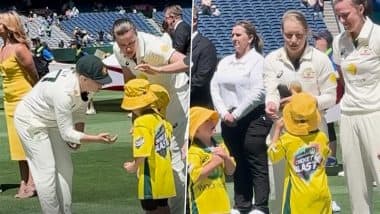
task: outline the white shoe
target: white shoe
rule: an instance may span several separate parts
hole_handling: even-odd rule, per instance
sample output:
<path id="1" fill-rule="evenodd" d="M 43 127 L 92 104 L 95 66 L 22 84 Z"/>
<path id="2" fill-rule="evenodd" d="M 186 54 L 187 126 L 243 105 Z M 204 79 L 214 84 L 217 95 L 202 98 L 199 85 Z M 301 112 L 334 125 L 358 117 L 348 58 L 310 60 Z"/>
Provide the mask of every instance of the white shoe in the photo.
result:
<path id="1" fill-rule="evenodd" d="M 236 209 L 231 209 L 231 210 L 230 214 L 240 214 L 240 212 Z"/>
<path id="2" fill-rule="evenodd" d="M 373 183 L 373 187 L 376 187 L 377 186 L 377 182 L 375 180 Z"/>
<path id="3" fill-rule="evenodd" d="M 96 114 L 96 110 L 94 108 L 90 108 L 86 110 L 86 114 L 88 115 L 92 115 Z"/>
<path id="4" fill-rule="evenodd" d="M 343 177 L 345 176 L 345 172 L 343 171 L 342 171 L 338 173 L 338 176 Z"/>
<path id="5" fill-rule="evenodd" d="M 251 211 L 247 214 L 265 214 L 265 213 L 259 210 L 256 209 Z"/>
<path id="6" fill-rule="evenodd" d="M 341 211 L 341 207 L 334 201 L 332 201 L 332 208 L 333 212 L 340 212 Z"/>

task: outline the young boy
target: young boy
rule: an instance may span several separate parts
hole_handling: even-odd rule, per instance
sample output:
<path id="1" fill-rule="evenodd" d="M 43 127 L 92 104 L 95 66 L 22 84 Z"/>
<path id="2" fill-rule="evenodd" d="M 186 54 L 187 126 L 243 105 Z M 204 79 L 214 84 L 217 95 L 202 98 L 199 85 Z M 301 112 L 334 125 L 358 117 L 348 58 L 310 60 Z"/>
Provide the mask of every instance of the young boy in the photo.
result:
<path id="1" fill-rule="evenodd" d="M 172 136 L 172 127 L 167 121 L 163 119 L 161 115 L 157 113 L 157 109 L 153 106 L 158 100 L 154 93 L 149 89 L 150 85 L 148 81 L 143 79 L 135 79 L 129 81 L 124 87 L 124 97 L 121 108 L 132 111 L 136 116 L 133 125 L 132 137 L 133 141 L 133 151 L 134 161 L 124 163 L 124 168 L 131 173 L 137 173 L 138 179 L 138 197 L 141 201 L 142 208 L 148 213 L 171 213 L 168 204 L 168 198 L 176 196 L 173 173 L 171 163 L 171 155 L 169 149 L 169 143 Z"/>
<path id="2" fill-rule="evenodd" d="M 285 105 L 283 112 L 283 118 L 276 121 L 274 133 L 271 144 L 268 150 L 268 155 L 271 161 L 274 163 L 286 158 L 286 170 L 284 185 L 284 193 L 282 205 L 282 213 L 287 213 L 298 214 L 306 212 L 312 214 L 332 214 L 331 197 L 328 185 L 327 176 L 325 172 L 325 162 L 330 152 L 328 143 L 329 141 L 325 134 L 317 129 L 321 120 L 316 101 L 314 97 L 306 93 L 302 92 L 293 95 L 291 101 Z M 281 131 L 285 125 L 285 131 L 280 137 Z"/>
<path id="3" fill-rule="evenodd" d="M 231 175 L 234 173 L 235 167 L 235 163 L 224 144 L 216 141 L 213 137 L 215 131 L 215 127 L 218 121 L 218 116 L 217 112 L 201 107 L 192 107 L 190 110 L 190 128 L 189 135 L 191 143 L 188 153 L 188 172 L 190 179 L 188 190 L 188 196 L 190 200 L 190 204 L 189 205 L 191 214 L 216 213 L 221 214 L 226 213 L 230 213 L 230 203 L 225 184 L 225 178 L 224 174 Z"/>

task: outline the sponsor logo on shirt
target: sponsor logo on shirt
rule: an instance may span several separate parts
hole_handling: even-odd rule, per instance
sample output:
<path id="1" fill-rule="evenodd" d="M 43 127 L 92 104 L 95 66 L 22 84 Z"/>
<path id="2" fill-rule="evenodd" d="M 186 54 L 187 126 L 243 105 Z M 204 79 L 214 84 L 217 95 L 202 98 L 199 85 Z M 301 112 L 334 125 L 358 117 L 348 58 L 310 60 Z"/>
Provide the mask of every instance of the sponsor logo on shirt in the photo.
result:
<path id="1" fill-rule="evenodd" d="M 142 137 L 138 137 L 135 141 L 135 146 L 138 150 L 144 143 L 144 138 Z"/>
<path id="2" fill-rule="evenodd" d="M 298 175 L 301 178 L 305 181 L 309 182 L 311 178 L 317 169 L 320 165 L 322 161 L 322 158 L 318 144 L 311 144 L 311 145 L 303 147 L 302 147 L 297 151 L 296 152 L 294 156 L 293 165 L 295 171 Z"/>
<path id="3" fill-rule="evenodd" d="M 169 146 L 169 142 L 167 137 L 165 131 L 164 125 L 161 125 L 157 130 L 155 136 L 155 150 L 160 156 L 165 157 L 166 157 L 167 153 L 167 149 Z"/>

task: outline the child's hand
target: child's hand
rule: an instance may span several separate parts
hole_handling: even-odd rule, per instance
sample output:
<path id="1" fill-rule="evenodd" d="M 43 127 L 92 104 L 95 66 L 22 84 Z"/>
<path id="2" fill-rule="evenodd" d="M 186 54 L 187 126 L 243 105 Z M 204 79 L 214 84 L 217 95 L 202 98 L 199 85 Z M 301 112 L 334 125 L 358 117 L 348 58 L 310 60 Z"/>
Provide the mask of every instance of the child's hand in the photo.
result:
<path id="1" fill-rule="evenodd" d="M 137 168 L 134 161 L 132 162 L 125 162 L 124 165 L 125 170 L 130 173 L 135 173 L 137 172 Z"/>
<path id="2" fill-rule="evenodd" d="M 228 157 L 228 155 L 224 148 L 219 146 L 214 148 L 213 149 L 212 153 L 219 156 L 224 159 Z"/>
<path id="3" fill-rule="evenodd" d="M 284 123 L 283 118 L 279 118 L 279 119 L 275 121 L 275 129 L 281 131 L 283 129 L 284 125 Z"/>

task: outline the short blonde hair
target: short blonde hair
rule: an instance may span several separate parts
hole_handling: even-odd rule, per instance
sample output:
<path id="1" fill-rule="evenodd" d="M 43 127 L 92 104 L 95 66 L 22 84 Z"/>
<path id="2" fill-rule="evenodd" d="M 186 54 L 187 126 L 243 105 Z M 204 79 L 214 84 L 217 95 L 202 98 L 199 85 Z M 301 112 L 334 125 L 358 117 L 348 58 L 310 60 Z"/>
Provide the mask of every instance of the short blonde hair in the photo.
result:
<path id="1" fill-rule="evenodd" d="M 8 32 L 8 36 L 9 38 L 12 42 L 21 43 L 26 45 L 29 50 L 30 46 L 30 42 L 26 34 L 21 20 L 20 17 L 17 12 L 13 11 L 10 11 L 6 12 L 0 13 L 0 24 L 3 24 L 5 28 Z"/>
<path id="2" fill-rule="evenodd" d="M 183 11 L 181 6 L 179 5 L 173 5 L 166 7 L 164 11 L 165 13 L 167 12 L 171 15 L 172 15 L 176 17 L 182 17 Z"/>

